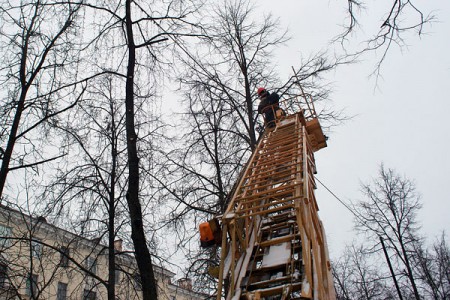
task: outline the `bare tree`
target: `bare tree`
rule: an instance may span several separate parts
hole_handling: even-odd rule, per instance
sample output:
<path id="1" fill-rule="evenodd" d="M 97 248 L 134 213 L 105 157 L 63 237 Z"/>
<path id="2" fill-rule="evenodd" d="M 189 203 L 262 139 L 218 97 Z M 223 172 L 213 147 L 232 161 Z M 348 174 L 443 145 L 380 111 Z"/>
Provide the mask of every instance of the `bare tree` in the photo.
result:
<path id="1" fill-rule="evenodd" d="M 142 211 L 139 195 L 139 162 L 137 150 L 137 135 L 135 127 L 134 81 L 136 60 L 136 51 L 137 47 L 134 39 L 131 0 L 126 0 L 125 5 L 125 24 L 128 53 L 125 105 L 126 109 L 125 115 L 128 157 L 128 190 L 126 196 L 130 217 L 132 233 L 131 235 L 135 248 L 136 258 L 139 268 L 142 281 L 144 299 L 157 299 L 157 288 L 153 270 L 153 266 L 144 231 Z M 151 45 L 150 41 L 147 42 Z"/>
<path id="2" fill-rule="evenodd" d="M 345 248 L 344 252 L 338 260 L 334 261 L 332 265 L 336 291 L 338 299 L 344 300 L 357 299 L 394 299 L 396 294 L 391 285 L 383 269 L 379 268 L 380 262 L 380 257 L 374 259 L 373 255 L 361 246 L 353 244 Z"/>
<path id="3" fill-rule="evenodd" d="M 435 16 L 431 13 L 427 13 L 422 10 L 418 1 L 408 0 L 392 0 L 383 5 L 382 14 L 379 19 L 381 20 L 377 32 L 370 33 L 372 36 L 366 39 L 363 44 L 363 48 L 352 54 L 357 56 L 368 51 L 379 50 L 382 52 L 381 58 L 377 61 L 374 72 L 377 77 L 381 74 L 381 67 L 392 47 L 395 46 L 402 48 L 407 45 L 406 40 L 408 35 L 415 34 L 419 37 L 423 35 L 425 26 L 435 21 Z M 375 11 L 367 1 L 353 0 L 348 0 L 347 18 L 347 22 L 344 26 L 344 31 L 336 38 L 346 49 L 347 45 L 347 41 L 351 39 L 351 35 L 356 32 L 363 26 L 362 19 L 359 14 L 363 10 Z"/>
<path id="4" fill-rule="evenodd" d="M 435 241 L 430 247 L 424 250 L 424 244 L 419 244 L 415 245 L 414 261 L 416 276 L 420 282 L 420 288 L 421 293 L 425 299 L 448 299 L 450 295 L 450 272 L 449 268 L 450 264 L 450 250 L 447 243 L 445 233 L 443 232 L 440 238 Z"/>
<path id="5" fill-rule="evenodd" d="M 449 250 L 446 241 L 445 233 L 431 246 L 427 247 L 425 239 L 420 237 L 417 214 L 421 207 L 420 197 L 416 191 L 414 182 L 381 165 L 378 176 L 370 183 L 362 184 L 362 190 L 366 198 L 349 206 L 355 217 L 355 229 L 364 235 L 363 243 L 348 246 L 340 258 L 333 263 L 333 271 L 337 293 L 340 299 L 447 299 L 449 292 L 449 283 L 448 268 Z"/>
<path id="6" fill-rule="evenodd" d="M 97 14 L 95 19 L 91 20 L 91 27 L 97 35 L 91 44 L 97 49 L 106 45 L 112 46 L 116 53 L 117 61 L 112 61 L 96 55 L 93 60 L 96 65 L 119 77 L 123 78 L 124 115 L 127 161 L 127 169 L 124 174 L 127 178 L 127 184 L 125 196 L 130 221 L 131 233 L 137 263 L 142 284 L 143 299 L 157 299 L 157 288 L 153 271 L 153 265 L 146 236 L 144 230 L 144 217 L 143 210 L 148 204 L 143 201 L 141 185 L 144 181 L 140 173 L 142 164 L 140 160 L 145 156 L 140 154 L 141 149 L 139 145 L 143 138 L 151 138 L 150 135 L 139 136 L 139 128 L 140 117 L 137 109 L 142 103 L 155 101 L 155 97 L 151 92 L 159 75 L 158 71 L 164 63 L 165 57 L 171 56 L 170 50 L 167 54 L 162 50 L 167 50 L 167 44 L 160 45 L 168 40 L 170 36 L 180 34 L 182 29 L 194 25 L 188 22 L 187 17 L 195 10 L 195 6 L 190 6 L 191 1 L 170 1 L 166 3 L 149 3 L 145 1 L 136 1 L 126 0 L 122 1 L 93 1 L 84 5 Z"/>
<path id="7" fill-rule="evenodd" d="M 86 100 L 82 101 L 54 126 L 66 134 L 62 146 L 67 154 L 60 164 L 57 172 L 42 198 L 50 200 L 43 203 L 43 210 L 55 220 L 71 220 L 70 224 L 61 224 L 84 237 L 99 238 L 108 245 L 108 266 L 109 276 L 107 284 L 108 299 L 115 299 L 115 273 L 117 269 L 115 261 L 125 253 L 115 250 L 115 242 L 118 238 L 127 243 L 130 230 L 130 220 L 125 216 L 129 213 L 126 198 L 128 176 L 127 169 L 127 149 L 123 84 L 125 80 L 120 76 L 108 75 L 92 80 L 85 93 Z M 157 213 L 152 211 L 153 206 L 148 204 L 152 199 L 151 177 L 157 176 L 152 167 L 152 161 L 156 159 L 154 144 L 160 144 L 157 134 L 160 127 L 158 120 L 145 101 L 137 101 L 135 112 L 139 117 L 136 123 L 136 130 L 143 133 L 140 148 L 140 170 L 143 174 L 140 178 L 140 196 L 146 200 L 143 209 L 143 219 Z M 156 247 L 152 247 L 151 225 L 145 224 L 146 235 L 150 237 L 150 245 L 154 257 Z"/>
<path id="8" fill-rule="evenodd" d="M 265 16 L 259 21 L 254 21 L 256 11 L 249 0 L 238 0 L 236 1 L 225 1 L 219 5 L 213 6 L 214 13 L 206 18 L 210 23 L 205 26 L 205 37 L 200 45 L 206 49 L 207 53 L 202 53 L 197 57 L 190 55 L 185 61 L 186 72 L 179 77 L 182 84 L 184 92 L 189 91 L 189 97 L 186 97 L 186 106 L 191 108 L 198 107 L 206 110 L 203 114 L 211 113 L 216 105 L 208 105 L 210 97 L 216 102 L 220 100 L 221 109 L 235 118 L 232 122 L 237 123 L 235 129 L 230 129 L 243 144 L 255 148 L 257 139 L 256 128 L 256 115 L 254 102 L 257 87 L 261 86 L 274 87 L 277 83 L 277 77 L 271 62 L 272 52 L 276 47 L 284 44 L 288 39 L 285 32 L 280 28 L 279 21 L 270 14 Z M 202 112 L 196 110 L 197 114 Z"/>
<path id="9" fill-rule="evenodd" d="M 410 180 L 399 175 L 393 169 L 386 169 L 382 164 L 379 171 L 379 177 L 373 180 L 372 184 L 363 184 L 362 187 L 366 199 L 358 202 L 353 208 L 355 215 L 356 229 L 361 232 L 366 234 L 370 239 L 370 245 L 375 249 L 380 250 L 380 237 L 385 241 L 386 247 L 394 266 L 399 281 L 405 289 L 404 296 L 408 293 L 416 299 L 420 299 L 417 283 L 417 279 L 414 275 L 412 261 L 413 263 L 414 244 L 421 242 L 418 235 L 417 212 L 421 207 L 420 198 L 416 192 L 414 183 Z M 406 277 L 407 280 L 402 280 Z"/>
<path id="10" fill-rule="evenodd" d="M 60 97 L 68 92 L 64 87 L 76 77 L 77 49 L 74 44 L 76 33 L 75 24 L 81 6 L 78 1 L 55 2 L 27 1 L 18 3 L 14 1 L 2 1 L 0 8 L 0 18 L 2 25 L 2 30 L 0 34 L 0 48 L 4 54 L 1 61 L 0 70 L 0 82 L 2 89 L 2 95 L 0 105 L 0 113 L 2 121 L 0 132 L 0 142 L 6 146 L 1 145 L 0 198 L 3 193 L 8 173 L 12 170 L 29 167 L 34 168 L 59 156 L 45 157 L 38 149 L 44 140 L 39 141 L 40 133 L 49 133 L 48 121 L 72 107 L 81 96 L 83 90 L 74 85 L 70 85 L 70 95 L 66 97 Z M 15 145 L 22 140 L 25 148 L 14 152 Z"/>
<path id="11" fill-rule="evenodd" d="M 113 82 L 114 77 L 110 76 L 93 81 L 92 87 L 88 88 L 86 93 L 89 100 L 80 102 L 71 112 L 66 115 L 66 119 L 53 125 L 66 135 L 64 147 L 67 154 L 52 182 L 47 187 L 46 191 L 42 197 L 50 200 L 43 204 L 43 210 L 54 218 L 71 219 L 75 230 L 82 236 L 107 240 L 108 250 L 108 270 L 109 275 L 107 283 L 108 299 L 115 299 L 115 277 L 117 254 L 114 245 L 118 234 L 124 236 L 122 228 L 126 223 L 124 203 L 120 200 L 124 198 L 126 185 L 125 176 L 126 159 L 124 154 L 125 150 L 125 143 L 124 138 L 125 124 L 122 101 L 114 86 L 120 86 L 120 78 Z"/>

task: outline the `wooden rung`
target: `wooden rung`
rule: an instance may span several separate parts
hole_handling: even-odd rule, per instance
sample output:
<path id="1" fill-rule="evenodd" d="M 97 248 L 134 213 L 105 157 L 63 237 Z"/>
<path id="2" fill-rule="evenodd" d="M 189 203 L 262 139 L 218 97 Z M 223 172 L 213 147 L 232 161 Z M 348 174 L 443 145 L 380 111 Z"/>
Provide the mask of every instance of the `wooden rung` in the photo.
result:
<path id="1" fill-rule="evenodd" d="M 280 191 L 291 190 L 295 189 L 297 182 L 293 181 L 279 187 L 278 187 L 267 189 L 263 189 L 263 187 L 256 188 L 252 189 L 246 189 L 247 193 L 247 195 L 239 195 L 235 198 L 238 199 L 246 199 L 263 198 L 278 194 Z M 252 192 L 255 191 L 255 193 L 249 193 Z M 258 191 L 258 190 L 262 190 L 263 191 Z"/>
<path id="2" fill-rule="evenodd" d="M 281 295 L 285 289 L 291 287 L 291 291 L 297 291 L 301 289 L 302 282 L 295 282 L 293 283 L 285 284 L 273 287 L 265 288 L 254 290 L 250 292 L 246 292 L 244 295 L 248 298 L 246 299 L 250 299 L 254 298 L 250 295 L 252 294 L 259 294 L 259 297 L 266 297 L 276 295 Z"/>
<path id="3" fill-rule="evenodd" d="M 243 198 L 238 202 L 240 207 L 244 206 L 245 205 L 252 205 L 250 204 L 261 202 L 268 201 L 271 199 L 280 199 L 294 197 L 294 196 L 298 197 L 302 197 L 302 195 L 300 194 L 296 194 L 294 190 L 287 190 L 283 191 L 279 191 L 277 194 L 271 194 L 273 193 L 268 194 L 264 194 L 264 197 L 260 196 L 254 197 L 245 197 Z"/>
<path id="4" fill-rule="evenodd" d="M 251 168 L 250 172 L 245 177 L 250 176 L 254 173 L 259 170 L 263 170 L 272 168 L 278 166 L 278 165 L 293 162 L 300 164 L 304 161 L 299 159 L 298 158 L 298 154 L 296 153 L 292 153 L 292 155 L 286 155 L 274 157 L 269 157 L 260 163 L 256 166 L 251 167 Z"/>
<path id="5" fill-rule="evenodd" d="M 282 219 L 278 222 L 271 225 L 267 225 L 265 224 L 261 231 L 264 232 L 274 231 L 287 228 L 296 230 L 297 224 L 295 220 L 295 217 L 291 217 L 287 215 L 286 218 L 287 219 L 282 220 Z"/>
<path id="6" fill-rule="evenodd" d="M 264 143 L 262 144 L 262 148 L 263 147 L 269 144 L 274 143 L 280 142 L 280 141 L 292 138 L 294 136 L 296 136 L 296 129 L 292 130 L 279 131 L 275 133 L 272 133 L 270 137 L 268 139 L 264 140 Z"/>
<path id="7" fill-rule="evenodd" d="M 240 209 L 236 211 L 237 213 L 242 214 L 248 212 L 263 209 L 261 208 L 266 208 L 275 205 L 279 205 L 297 200 L 298 199 L 300 199 L 300 197 L 290 197 L 290 198 L 278 200 L 276 201 L 269 201 L 263 204 L 249 207 L 247 208 Z"/>
<path id="8" fill-rule="evenodd" d="M 255 289 L 260 289 L 268 286 L 271 285 L 283 283 L 289 283 L 293 280 L 292 279 L 291 275 L 287 275 L 289 276 L 285 276 L 278 278 L 266 280 L 261 281 L 252 283 L 248 285 L 247 289 L 249 290 L 250 289 L 254 290 Z"/>
<path id="9" fill-rule="evenodd" d="M 264 178 L 260 178 L 254 181 L 250 184 L 243 187 L 241 194 L 245 193 L 248 195 L 255 191 L 264 190 L 271 187 L 284 183 L 288 185 L 290 181 L 294 181 L 296 180 L 295 184 L 298 184 L 303 181 L 296 179 L 296 175 L 302 172 L 292 172 L 289 170 L 287 171 L 278 173 L 268 174 Z"/>
<path id="10" fill-rule="evenodd" d="M 265 147 L 260 148 L 257 154 L 260 154 L 265 152 L 271 150 L 283 147 L 289 147 L 293 148 L 298 147 L 302 147 L 303 143 L 301 139 L 295 138 L 290 137 L 292 136 L 284 136 L 277 140 L 268 142 L 263 146 Z"/>
<path id="11" fill-rule="evenodd" d="M 273 164 L 269 166 L 265 166 L 258 169 L 254 172 L 250 174 L 245 177 L 243 182 L 247 182 L 250 180 L 255 180 L 259 178 L 259 177 L 263 177 L 279 169 L 283 168 L 287 168 L 292 169 L 292 170 L 301 172 L 303 171 L 302 169 L 297 167 L 300 162 L 302 161 L 298 161 L 290 159 L 286 159 L 277 164 Z"/>
<path id="12" fill-rule="evenodd" d="M 297 195 L 291 194 L 292 195 L 286 194 L 285 193 L 284 197 L 278 197 L 282 202 L 283 198 L 289 197 L 289 201 L 296 201 L 296 202 L 300 201 L 304 198 L 302 194 Z M 254 200 L 242 202 L 238 203 L 240 204 L 239 209 L 246 209 L 245 205 L 250 205 L 254 203 L 266 201 L 266 199 L 256 199 Z M 274 196 L 272 199 L 275 198 Z"/>
<path id="13" fill-rule="evenodd" d="M 258 243 L 259 246 L 264 248 L 270 246 L 283 243 L 286 242 L 296 239 L 300 238 L 300 235 L 298 234 L 291 234 L 289 235 L 280 237 L 272 239 Z"/>
<path id="14" fill-rule="evenodd" d="M 267 157 L 271 157 L 277 155 L 281 157 L 290 154 L 288 153 L 296 152 L 300 149 L 302 148 L 300 143 L 296 144 L 290 145 L 287 145 L 279 147 L 270 148 L 270 151 L 269 149 L 257 154 L 256 157 L 260 159 L 259 161 L 260 163 L 265 160 L 260 160 Z"/>
<path id="15" fill-rule="evenodd" d="M 302 170 L 298 168 L 297 169 L 295 164 L 288 163 L 275 167 L 267 168 L 263 170 L 258 170 L 258 172 L 246 178 L 245 179 L 243 183 L 242 188 L 254 183 L 257 180 L 259 180 L 277 172 L 280 171 L 290 170 L 291 172 L 296 173 L 302 172 Z"/>
<path id="16" fill-rule="evenodd" d="M 281 222 L 287 222 L 291 220 L 296 221 L 296 217 L 295 214 L 293 215 L 290 213 L 284 213 L 286 214 L 279 215 L 273 218 L 269 221 L 264 222 L 263 227 L 263 228 L 267 226 L 269 227 L 272 226 L 279 224 Z"/>
<path id="17" fill-rule="evenodd" d="M 287 205 L 286 205 L 271 209 L 260 212 L 250 213 L 245 216 L 241 216 L 244 217 L 248 217 L 258 215 L 264 215 L 279 211 L 283 210 L 290 209 L 294 208 L 296 206 L 293 204 L 289 204 Z"/>

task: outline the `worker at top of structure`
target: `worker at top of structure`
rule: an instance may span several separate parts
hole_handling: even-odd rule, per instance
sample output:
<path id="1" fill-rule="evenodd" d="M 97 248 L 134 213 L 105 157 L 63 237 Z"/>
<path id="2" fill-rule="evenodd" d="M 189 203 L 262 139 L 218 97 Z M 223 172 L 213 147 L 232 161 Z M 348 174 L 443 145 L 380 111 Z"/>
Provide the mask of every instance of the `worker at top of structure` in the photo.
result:
<path id="1" fill-rule="evenodd" d="M 258 113 L 263 114 L 265 120 L 266 126 L 270 128 L 275 127 L 276 111 L 281 109 L 279 107 L 279 102 L 280 96 L 276 93 L 269 93 L 265 88 L 261 87 L 257 91 L 258 97 L 260 98 L 260 102 L 258 106 Z"/>

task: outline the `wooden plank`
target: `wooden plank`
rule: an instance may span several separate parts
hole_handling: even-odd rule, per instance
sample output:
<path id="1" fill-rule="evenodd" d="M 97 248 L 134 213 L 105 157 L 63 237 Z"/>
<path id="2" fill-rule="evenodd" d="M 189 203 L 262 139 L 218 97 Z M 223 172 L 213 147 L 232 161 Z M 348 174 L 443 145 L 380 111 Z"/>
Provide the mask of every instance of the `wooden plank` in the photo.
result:
<path id="1" fill-rule="evenodd" d="M 282 210 L 284 210 L 289 209 L 294 207 L 294 204 L 288 204 L 290 205 L 286 205 L 271 209 L 260 212 L 250 213 L 246 216 L 262 215 L 264 215 L 268 214 Z"/>
<path id="2" fill-rule="evenodd" d="M 255 170 L 254 174 L 252 174 L 248 177 L 246 178 L 248 182 L 250 182 L 250 180 L 254 180 L 258 178 L 259 177 L 264 177 L 274 172 L 277 168 L 284 167 L 294 170 L 296 170 L 297 165 L 302 162 L 297 160 L 291 159 L 287 159 L 284 161 L 280 162 L 276 164 L 272 164 L 266 167 L 257 169 Z M 248 183 L 244 183 L 242 187 L 243 188 L 249 185 L 249 183 Z"/>
<path id="3" fill-rule="evenodd" d="M 273 176 L 267 176 L 274 179 L 267 178 L 263 179 L 262 178 L 250 186 L 246 187 L 242 194 L 243 196 L 238 195 L 239 199 L 245 198 L 244 194 L 248 197 L 260 191 L 266 191 L 270 192 L 270 189 L 277 185 L 282 186 L 292 186 L 289 181 L 295 181 L 295 176 L 301 171 L 295 172 L 290 172 L 286 171 L 278 174 L 273 174 Z M 300 184 L 297 180 L 294 184 Z"/>
<path id="4" fill-rule="evenodd" d="M 300 144 L 298 139 L 295 140 L 297 141 L 292 141 L 288 143 L 282 142 L 275 144 L 272 146 L 266 148 L 265 150 L 258 153 L 260 155 L 268 155 L 283 154 L 287 153 L 292 149 L 299 148 L 303 146 Z"/>
<path id="5" fill-rule="evenodd" d="M 285 167 L 287 168 L 285 170 L 283 165 L 283 167 L 272 169 L 264 173 L 258 174 L 258 177 L 252 178 L 251 179 L 248 183 L 246 183 L 242 186 L 242 190 L 253 187 L 255 189 L 257 185 L 267 181 L 272 177 L 278 177 L 282 176 L 285 177 L 290 175 L 295 176 L 300 173 L 304 171 L 300 170 L 296 170 L 293 166 L 289 167 Z"/>
<path id="6" fill-rule="evenodd" d="M 297 282 L 295 283 L 291 283 L 283 285 L 267 288 L 261 289 L 255 290 L 257 291 L 247 292 L 248 293 L 253 294 L 259 293 L 259 297 L 265 297 L 277 295 L 281 295 L 284 289 L 285 289 L 289 286 L 291 286 L 293 291 L 296 291 L 301 289 L 302 284 L 301 282 Z"/>
<path id="7" fill-rule="evenodd" d="M 238 198 L 240 201 L 245 200 L 249 200 L 259 198 L 263 198 L 264 194 L 267 197 L 273 197 L 273 195 L 280 195 L 280 193 L 278 192 L 285 190 L 292 189 L 295 187 L 295 183 L 290 182 L 285 185 L 271 189 L 267 189 L 260 192 L 252 193 L 247 196 L 243 196 Z M 256 190 L 254 191 L 259 190 L 255 188 L 250 190 Z"/>
<path id="8" fill-rule="evenodd" d="M 293 277 L 290 275 L 286 276 L 285 276 L 278 278 L 266 280 L 261 281 L 249 284 L 248 287 L 248 288 L 257 289 L 261 289 L 267 286 L 269 286 L 275 284 L 283 284 L 290 283 L 294 281 Z"/>
<path id="9" fill-rule="evenodd" d="M 271 158 L 264 164 L 262 163 L 253 169 L 253 172 L 245 177 L 247 179 L 251 178 L 251 176 L 257 176 L 259 172 L 263 172 L 267 170 L 267 169 L 271 169 L 284 164 L 289 165 L 290 163 L 291 167 L 294 163 L 300 163 L 303 161 L 298 157 L 296 156 L 299 155 L 295 152 L 294 151 L 292 156 L 286 156 L 280 157 L 276 159 Z"/>
<path id="10" fill-rule="evenodd" d="M 265 144 L 264 142 L 264 146 L 268 148 L 269 147 L 277 146 L 285 144 L 295 144 L 298 140 L 297 136 L 296 136 L 292 134 L 294 131 L 292 132 L 288 132 L 290 133 L 278 136 L 275 136 L 270 139 L 269 138 Z"/>
<path id="11" fill-rule="evenodd" d="M 300 237 L 300 235 L 298 234 L 291 234 L 289 235 L 280 237 L 264 241 L 257 244 L 258 245 L 261 247 L 266 247 L 277 244 L 290 241 Z"/>
<path id="12" fill-rule="evenodd" d="M 258 211 L 264 208 L 266 208 L 275 205 L 279 205 L 295 201 L 296 200 L 300 199 L 300 197 L 288 197 L 290 198 L 273 201 L 266 202 L 263 204 L 258 205 L 254 206 L 249 206 L 248 208 L 244 208 L 240 209 L 238 213 L 240 214 L 244 214 L 251 211 L 258 210 Z"/>
<path id="13" fill-rule="evenodd" d="M 301 144 L 295 143 L 297 144 L 294 144 L 282 146 L 271 148 L 264 151 L 262 151 L 255 157 L 259 157 L 259 162 L 262 164 L 266 163 L 266 158 L 281 157 L 292 155 L 295 155 L 295 150 L 302 148 Z"/>

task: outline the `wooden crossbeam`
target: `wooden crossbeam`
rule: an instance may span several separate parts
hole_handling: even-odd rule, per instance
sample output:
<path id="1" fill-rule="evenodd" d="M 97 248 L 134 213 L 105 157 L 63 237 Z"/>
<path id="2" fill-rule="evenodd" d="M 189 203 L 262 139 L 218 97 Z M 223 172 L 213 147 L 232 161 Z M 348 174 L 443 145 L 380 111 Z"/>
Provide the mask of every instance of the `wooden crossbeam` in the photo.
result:
<path id="1" fill-rule="evenodd" d="M 290 299 L 293 292 L 300 293 L 303 299 L 312 299 L 313 291 L 317 291 L 320 299 L 334 300 L 333 295 L 332 283 L 322 281 L 331 278 L 329 271 L 325 239 L 322 226 L 317 213 L 318 209 L 314 194 L 316 186 L 313 175 L 316 171 L 313 152 L 324 146 L 324 139 L 318 122 L 308 122 L 300 112 L 277 122 L 275 129 L 267 132 L 259 142 L 234 193 L 228 208 L 221 221 L 228 232 L 222 240 L 222 252 L 221 259 L 219 281 L 220 292 L 225 276 L 230 282 L 226 300 L 239 300 L 243 298 L 256 300 L 275 295 L 281 295 L 281 300 Z M 219 291 L 217 300 L 221 300 Z M 227 257 L 228 263 L 222 262 Z"/>

